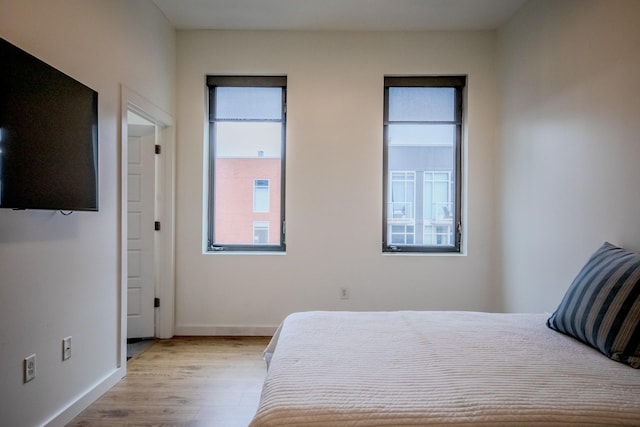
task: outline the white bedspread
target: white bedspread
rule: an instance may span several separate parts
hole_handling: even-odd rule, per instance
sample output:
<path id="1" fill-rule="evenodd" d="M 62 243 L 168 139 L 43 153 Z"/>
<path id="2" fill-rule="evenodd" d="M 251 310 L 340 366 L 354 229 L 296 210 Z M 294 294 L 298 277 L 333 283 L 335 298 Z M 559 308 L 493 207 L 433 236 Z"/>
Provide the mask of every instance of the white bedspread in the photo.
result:
<path id="1" fill-rule="evenodd" d="M 259 407 L 250 427 L 283 426 L 405 426 L 428 425 L 464 426 L 633 425 L 640 426 L 640 371 L 610 360 L 593 349 L 546 327 L 546 314 L 494 314 L 467 312 L 407 312 L 306 312 L 293 314 L 286 318 L 265 355 L 275 348 L 268 370 Z"/>

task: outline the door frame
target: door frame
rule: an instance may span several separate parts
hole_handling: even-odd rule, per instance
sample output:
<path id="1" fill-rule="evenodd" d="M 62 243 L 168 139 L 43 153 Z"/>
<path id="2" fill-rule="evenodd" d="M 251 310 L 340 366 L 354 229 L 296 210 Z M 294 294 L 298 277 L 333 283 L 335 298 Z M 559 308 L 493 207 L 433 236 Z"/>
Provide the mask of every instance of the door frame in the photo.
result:
<path id="1" fill-rule="evenodd" d="M 119 208 L 120 215 L 119 228 L 119 317 L 120 321 L 118 346 L 119 360 L 118 367 L 126 367 L 127 328 L 127 225 L 128 143 L 127 139 L 128 129 L 127 111 L 132 111 L 154 124 L 156 128 L 156 144 L 161 145 L 161 154 L 156 163 L 157 170 L 156 211 L 162 226 L 156 247 L 156 296 L 160 298 L 161 303 L 156 312 L 155 323 L 155 336 L 159 338 L 170 338 L 174 335 L 175 315 L 175 199 L 175 130 L 173 117 L 128 87 L 121 85 L 121 102 L 119 162 L 120 193 Z"/>

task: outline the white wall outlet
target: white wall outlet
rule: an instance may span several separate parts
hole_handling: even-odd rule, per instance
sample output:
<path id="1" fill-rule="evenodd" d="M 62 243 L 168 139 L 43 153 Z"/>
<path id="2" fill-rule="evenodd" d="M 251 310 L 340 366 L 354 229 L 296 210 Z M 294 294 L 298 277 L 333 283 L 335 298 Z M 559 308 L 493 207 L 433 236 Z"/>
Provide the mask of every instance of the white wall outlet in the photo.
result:
<path id="1" fill-rule="evenodd" d="M 24 384 L 34 379 L 36 375 L 36 354 L 32 354 L 24 359 L 23 371 L 24 375 Z"/>
<path id="2" fill-rule="evenodd" d="M 340 288 L 340 299 L 346 300 L 349 299 L 349 292 L 347 288 Z"/>
<path id="3" fill-rule="evenodd" d="M 71 336 L 67 336 L 69 337 L 64 338 L 62 342 L 62 359 L 63 361 L 67 360 L 72 357 L 71 356 Z"/>

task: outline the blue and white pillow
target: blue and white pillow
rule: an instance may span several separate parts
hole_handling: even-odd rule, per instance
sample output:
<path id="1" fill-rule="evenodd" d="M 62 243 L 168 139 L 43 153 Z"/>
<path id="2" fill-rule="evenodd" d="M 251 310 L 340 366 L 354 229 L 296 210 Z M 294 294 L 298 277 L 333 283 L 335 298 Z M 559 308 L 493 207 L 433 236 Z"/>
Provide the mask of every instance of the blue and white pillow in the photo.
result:
<path id="1" fill-rule="evenodd" d="M 605 242 L 590 258 L 571 284 L 557 309 L 546 322 L 550 328 L 573 337 L 595 348 L 613 360 L 624 363 L 634 368 L 640 368 L 640 254 L 629 251 Z"/>

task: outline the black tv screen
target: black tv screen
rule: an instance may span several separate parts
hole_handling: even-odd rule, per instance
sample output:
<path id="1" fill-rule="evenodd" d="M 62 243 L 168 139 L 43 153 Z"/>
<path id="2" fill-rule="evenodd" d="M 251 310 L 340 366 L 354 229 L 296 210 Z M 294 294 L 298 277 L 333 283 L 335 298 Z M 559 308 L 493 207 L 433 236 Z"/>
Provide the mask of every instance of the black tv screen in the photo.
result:
<path id="1" fill-rule="evenodd" d="M 15 46 L 0 37 L 0 208 L 76 211 L 98 211 L 98 93 L 90 88 Z"/>

